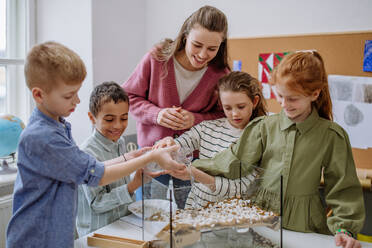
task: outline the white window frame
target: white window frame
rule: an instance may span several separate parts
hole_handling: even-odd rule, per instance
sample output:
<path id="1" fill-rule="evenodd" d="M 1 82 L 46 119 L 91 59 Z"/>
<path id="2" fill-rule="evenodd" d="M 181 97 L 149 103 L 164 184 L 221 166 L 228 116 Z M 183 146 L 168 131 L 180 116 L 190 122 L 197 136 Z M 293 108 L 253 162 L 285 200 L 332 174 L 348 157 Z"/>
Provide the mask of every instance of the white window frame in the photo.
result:
<path id="1" fill-rule="evenodd" d="M 34 0 L 7 0 L 7 30 L 13 30 L 7 33 L 7 44 L 13 44 L 7 51 L 6 58 L 0 58 L 0 65 L 6 67 L 6 94 L 7 98 L 6 107 L 6 113 L 13 114 L 21 118 L 26 124 L 34 106 L 30 93 L 26 85 L 24 75 L 23 66 L 25 62 L 26 53 L 35 42 L 35 4 Z M 23 15 L 19 14 L 21 13 L 26 13 Z M 17 33 L 13 31 L 17 29 Z"/>

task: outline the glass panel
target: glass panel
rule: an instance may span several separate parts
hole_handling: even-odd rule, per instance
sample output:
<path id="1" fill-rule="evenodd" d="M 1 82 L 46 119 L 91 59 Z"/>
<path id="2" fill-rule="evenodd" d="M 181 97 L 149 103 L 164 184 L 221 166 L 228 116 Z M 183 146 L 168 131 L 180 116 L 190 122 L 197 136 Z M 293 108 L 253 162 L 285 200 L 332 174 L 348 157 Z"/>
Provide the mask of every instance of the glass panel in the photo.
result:
<path id="1" fill-rule="evenodd" d="M 0 66 L 0 113 L 5 113 L 7 109 L 6 99 L 6 67 L 4 66 Z"/>
<path id="2" fill-rule="evenodd" d="M 194 182 L 192 174 L 188 175 L 191 183 L 178 186 L 174 179 L 169 181 L 170 186 L 163 184 L 169 182 L 160 178 L 150 180 L 150 178 L 145 179 L 143 199 L 134 203 L 129 207 L 130 211 L 138 216 L 138 226 L 142 227 L 143 240 L 158 240 L 155 247 L 186 247 L 190 248 L 209 247 L 217 248 L 222 247 L 248 247 L 277 248 L 281 247 L 281 209 L 282 183 L 279 177 L 259 168 L 251 166 L 250 172 L 229 182 L 225 181 L 215 185 L 206 185 Z M 270 200 L 270 204 L 266 203 L 266 198 L 261 198 L 264 187 L 264 182 L 274 182 L 278 187 L 277 196 Z M 145 174 L 155 173 L 162 169 L 155 164 L 149 164 L 145 169 Z M 192 158 L 184 154 L 178 154 L 175 159 L 188 165 Z M 222 184 L 225 185 L 218 193 L 215 187 Z"/>
<path id="3" fill-rule="evenodd" d="M 220 193 L 211 190 L 216 185 L 203 185 L 199 183 L 194 183 L 186 196 L 186 202 L 185 209 L 176 211 L 178 213 L 174 216 L 173 241 L 175 245 L 182 244 L 180 247 L 211 247 L 215 248 L 222 247 L 256 247 L 275 248 L 280 247 L 281 222 L 280 215 L 280 198 L 277 202 L 272 199 L 270 208 L 266 208 L 257 198 L 257 194 L 262 190 L 261 186 L 264 181 L 270 181 L 281 180 L 274 175 L 270 175 L 259 168 L 253 168 L 250 174 L 223 184 L 227 187 L 222 187 Z M 174 188 L 174 195 L 184 195 L 187 190 Z M 280 182 L 278 181 L 279 188 Z"/>
<path id="4" fill-rule="evenodd" d="M 6 0 L 0 0 L 0 57 L 5 57 L 6 45 L 6 38 L 7 40 L 6 33 Z"/>

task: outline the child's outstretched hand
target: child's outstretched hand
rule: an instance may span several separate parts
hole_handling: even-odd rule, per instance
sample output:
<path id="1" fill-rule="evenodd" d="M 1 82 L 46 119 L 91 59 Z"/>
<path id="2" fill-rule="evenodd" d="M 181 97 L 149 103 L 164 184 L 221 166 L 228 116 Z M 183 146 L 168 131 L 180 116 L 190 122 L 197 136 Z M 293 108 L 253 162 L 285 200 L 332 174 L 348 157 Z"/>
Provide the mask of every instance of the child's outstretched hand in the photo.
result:
<path id="1" fill-rule="evenodd" d="M 153 149 L 163 148 L 166 147 L 171 146 L 176 144 L 173 138 L 169 136 L 167 137 L 166 137 L 162 139 L 157 142 L 156 143 L 152 148 Z"/>
<path id="2" fill-rule="evenodd" d="M 151 181 L 151 179 L 159 176 L 165 174 L 165 171 L 161 171 L 155 172 L 146 173 L 144 172 L 144 168 L 141 168 L 136 171 L 132 181 L 128 183 L 128 192 L 131 193 L 132 193 L 138 188 L 142 185 L 142 174 L 145 173 L 143 179 L 144 177 L 144 184 L 145 184 Z"/>
<path id="3" fill-rule="evenodd" d="M 126 153 L 125 152 L 125 156 L 126 160 L 130 160 L 134 158 L 138 157 L 142 155 L 148 151 L 149 151 L 153 148 L 149 147 L 145 147 Z"/>
<path id="4" fill-rule="evenodd" d="M 191 179 L 190 170 L 188 167 L 183 168 L 185 169 L 177 170 L 170 170 L 164 172 L 167 174 L 169 174 L 173 177 L 177 178 L 181 180 L 189 180 Z"/>
<path id="5" fill-rule="evenodd" d="M 155 149 L 150 152 L 153 159 L 157 164 L 165 170 L 181 170 L 187 167 L 183 164 L 178 163 L 178 162 L 173 159 L 172 154 L 173 153 L 177 152 L 180 148 L 178 145 L 174 145 L 169 147 L 163 148 Z"/>
<path id="6" fill-rule="evenodd" d="M 137 170 L 132 181 L 135 181 L 140 186 L 142 183 L 142 175 L 144 172 L 144 183 L 146 183 L 150 182 L 152 178 L 155 178 L 164 174 L 165 174 L 165 171 L 149 172 L 145 172 L 145 169 L 143 168 Z"/>
<path id="7" fill-rule="evenodd" d="M 360 242 L 352 237 L 349 236 L 343 233 L 339 233 L 335 235 L 335 240 L 336 246 L 341 246 L 344 248 L 361 248 L 361 246 Z"/>

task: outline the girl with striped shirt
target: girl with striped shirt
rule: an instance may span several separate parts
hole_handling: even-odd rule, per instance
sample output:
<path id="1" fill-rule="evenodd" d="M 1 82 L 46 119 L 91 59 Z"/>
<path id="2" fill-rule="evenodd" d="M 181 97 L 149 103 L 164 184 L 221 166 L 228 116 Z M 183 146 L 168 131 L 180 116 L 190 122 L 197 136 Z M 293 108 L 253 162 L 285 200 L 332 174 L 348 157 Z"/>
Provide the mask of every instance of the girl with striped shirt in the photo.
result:
<path id="1" fill-rule="evenodd" d="M 232 144 L 236 143 L 249 121 L 255 118 L 266 114 L 265 103 L 258 80 L 249 75 L 248 73 L 235 71 L 221 78 L 218 83 L 219 95 L 219 99 L 226 117 L 214 120 L 203 121 L 175 139 L 171 137 L 167 137 L 159 141 L 155 147 L 162 147 L 178 143 L 187 154 L 199 149 L 199 159 L 213 158 L 218 153 L 226 149 Z M 235 180 L 231 180 L 221 177 L 213 177 L 191 166 L 180 173 L 170 172 L 171 176 L 184 180 L 190 180 L 191 174 L 198 183 L 194 183 L 187 198 L 185 208 L 196 207 L 204 207 L 209 202 L 215 202 L 225 198 L 237 196 L 238 192 L 245 192 L 254 179 L 256 174 L 255 172 L 243 178 Z"/>

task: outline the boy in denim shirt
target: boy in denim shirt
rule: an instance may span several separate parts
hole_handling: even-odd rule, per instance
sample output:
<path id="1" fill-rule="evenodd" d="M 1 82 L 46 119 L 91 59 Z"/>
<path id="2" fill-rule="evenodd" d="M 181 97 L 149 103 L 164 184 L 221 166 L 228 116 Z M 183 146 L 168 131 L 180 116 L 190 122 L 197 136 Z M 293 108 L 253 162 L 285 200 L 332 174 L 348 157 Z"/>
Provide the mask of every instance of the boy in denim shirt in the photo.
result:
<path id="1" fill-rule="evenodd" d="M 122 156 L 105 162 L 100 162 L 90 155 L 86 154 L 78 148 L 71 136 L 71 125 L 63 118 L 70 115 L 75 109 L 80 100 L 78 96 L 78 92 L 86 75 L 86 71 L 83 61 L 76 53 L 64 46 L 55 42 L 48 42 L 34 46 L 27 57 L 25 68 L 25 75 L 27 84 L 36 103 L 36 107 L 31 116 L 27 127 L 22 133 L 18 149 L 18 173 L 14 188 L 13 215 L 9 223 L 7 231 L 7 248 L 18 247 L 73 247 L 75 222 L 77 207 L 77 188 L 79 184 L 87 184 L 91 186 L 105 185 L 121 178 L 144 166 L 151 161 L 156 161 L 165 169 L 177 169 L 185 167 L 173 161 L 170 154 L 178 148 L 176 147 L 166 150 L 155 150 L 126 162 Z"/>

